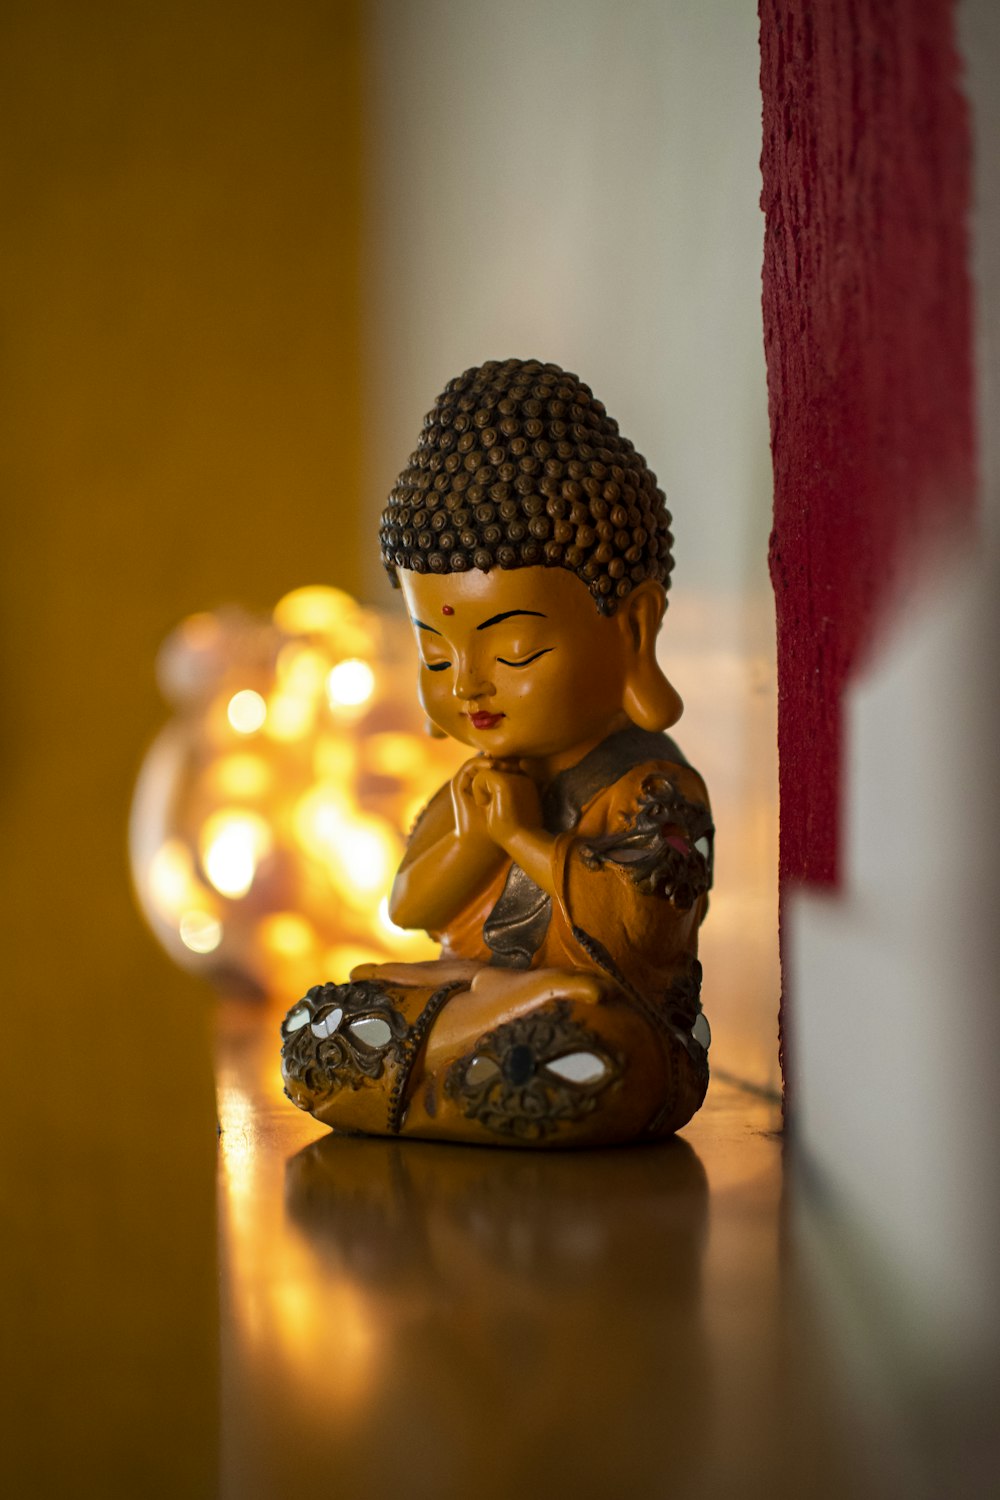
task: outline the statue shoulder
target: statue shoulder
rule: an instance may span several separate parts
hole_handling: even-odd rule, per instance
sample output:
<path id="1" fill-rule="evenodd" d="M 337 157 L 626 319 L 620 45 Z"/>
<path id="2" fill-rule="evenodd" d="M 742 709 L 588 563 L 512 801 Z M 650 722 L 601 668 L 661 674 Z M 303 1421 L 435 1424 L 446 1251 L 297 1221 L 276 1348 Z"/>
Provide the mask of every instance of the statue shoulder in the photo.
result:
<path id="1" fill-rule="evenodd" d="M 697 770 L 689 764 L 669 740 L 663 754 L 630 766 L 597 800 L 597 806 L 607 829 L 631 822 L 638 807 L 649 801 L 651 793 L 662 799 L 665 789 L 670 788 L 673 799 L 709 811 L 710 806 L 706 784 Z"/>

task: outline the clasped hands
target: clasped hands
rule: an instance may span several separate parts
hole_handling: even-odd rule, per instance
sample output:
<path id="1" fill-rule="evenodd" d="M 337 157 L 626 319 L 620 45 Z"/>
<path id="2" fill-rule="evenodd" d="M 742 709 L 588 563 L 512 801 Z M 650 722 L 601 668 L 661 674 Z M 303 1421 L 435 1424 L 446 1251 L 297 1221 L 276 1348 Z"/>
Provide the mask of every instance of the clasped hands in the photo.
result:
<path id="1" fill-rule="evenodd" d="M 537 785 L 517 760 L 493 759 L 481 756 L 464 763 L 451 782 L 456 830 L 461 839 L 486 839 L 513 856 L 513 846 L 521 834 L 542 831 L 541 803 Z"/>

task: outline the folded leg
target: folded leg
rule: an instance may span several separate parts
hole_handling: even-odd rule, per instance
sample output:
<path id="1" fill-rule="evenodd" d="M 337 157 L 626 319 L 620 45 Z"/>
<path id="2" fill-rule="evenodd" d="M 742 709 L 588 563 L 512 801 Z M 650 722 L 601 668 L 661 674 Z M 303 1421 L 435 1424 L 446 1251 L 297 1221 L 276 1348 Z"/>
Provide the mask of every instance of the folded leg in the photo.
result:
<path id="1" fill-rule="evenodd" d="M 667 1135 L 687 1122 L 702 1102 L 709 1077 L 704 1050 L 601 976 L 585 969 L 508 971 L 485 968 L 436 984 L 403 982 L 428 977 L 419 965 L 404 977 L 388 966 L 347 984 L 316 986 L 289 1014 L 282 1027 L 285 1089 L 295 1103 L 335 1129 L 493 1144 L 559 1146 L 599 1145 Z M 428 964 L 437 980 L 447 977 Z"/>

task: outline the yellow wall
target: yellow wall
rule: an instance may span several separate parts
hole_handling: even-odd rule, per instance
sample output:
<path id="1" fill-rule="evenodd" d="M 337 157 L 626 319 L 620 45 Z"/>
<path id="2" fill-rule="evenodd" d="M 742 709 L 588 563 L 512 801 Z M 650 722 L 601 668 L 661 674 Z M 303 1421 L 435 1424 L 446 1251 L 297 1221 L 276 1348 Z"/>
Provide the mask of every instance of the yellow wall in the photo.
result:
<path id="1" fill-rule="evenodd" d="M 5 518 L 0 659 L 5 1027 L 3 1280 L 14 1314 L 5 1478 L 18 1493 L 79 1494 L 210 1495 L 217 1434 L 214 1202 L 215 1125 L 207 993 L 174 971 L 139 925 L 128 890 L 124 840 L 128 796 L 144 746 L 164 714 L 151 677 L 155 647 L 181 615 L 231 599 L 266 608 L 291 586 L 320 579 L 357 589 L 361 575 L 354 504 L 359 470 L 360 0 L 141 4 L 7 1 L 2 24 L 5 429 L 0 445 Z"/>

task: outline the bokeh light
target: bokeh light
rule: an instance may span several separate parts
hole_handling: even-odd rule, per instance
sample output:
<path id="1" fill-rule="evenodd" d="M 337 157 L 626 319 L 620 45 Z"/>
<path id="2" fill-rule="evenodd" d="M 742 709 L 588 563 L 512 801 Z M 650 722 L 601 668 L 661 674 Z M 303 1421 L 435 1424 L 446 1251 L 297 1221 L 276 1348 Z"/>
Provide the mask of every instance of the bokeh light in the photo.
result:
<path id="1" fill-rule="evenodd" d="M 258 731 L 263 725 L 267 716 L 267 705 L 262 696 L 252 689 L 245 689 L 237 692 L 230 700 L 227 707 L 227 716 L 232 727 L 240 734 L 251 735 Z"/>
<path id="2" fill-rule="evenodd" d="M 314 983 L 344 978 L 356 963 L 432 957 L 438 950 L 425 933 L 404 931 L 389 919 L 387 897 L 415 815 L 464 758 L 460 746 L 427 737 L 416 697 L 416 652 L 406 621 L 364 609 L 342 590 L 314 586 L 288 593 L 266 619 L 233 608 L 189 618 L 166 641 L 157 664 L 158 679 L 175 713 L 149 750 L 136 787 L 130 829 L 132 867 L 140 905 L 159 940 L 177 962 L 204 975 L 221 990 L 274 996 L 287 1003 Z"/>
<path id="3" fill-rule="evenodd" d="M 348 659 L 337 664 L 330 672 L 327 681 L 328 696 L 332 707 L 354 707 L 365 703 L 373 694 L 375 683 L 374 673 L 368 663 L 358 659 Z"/>

